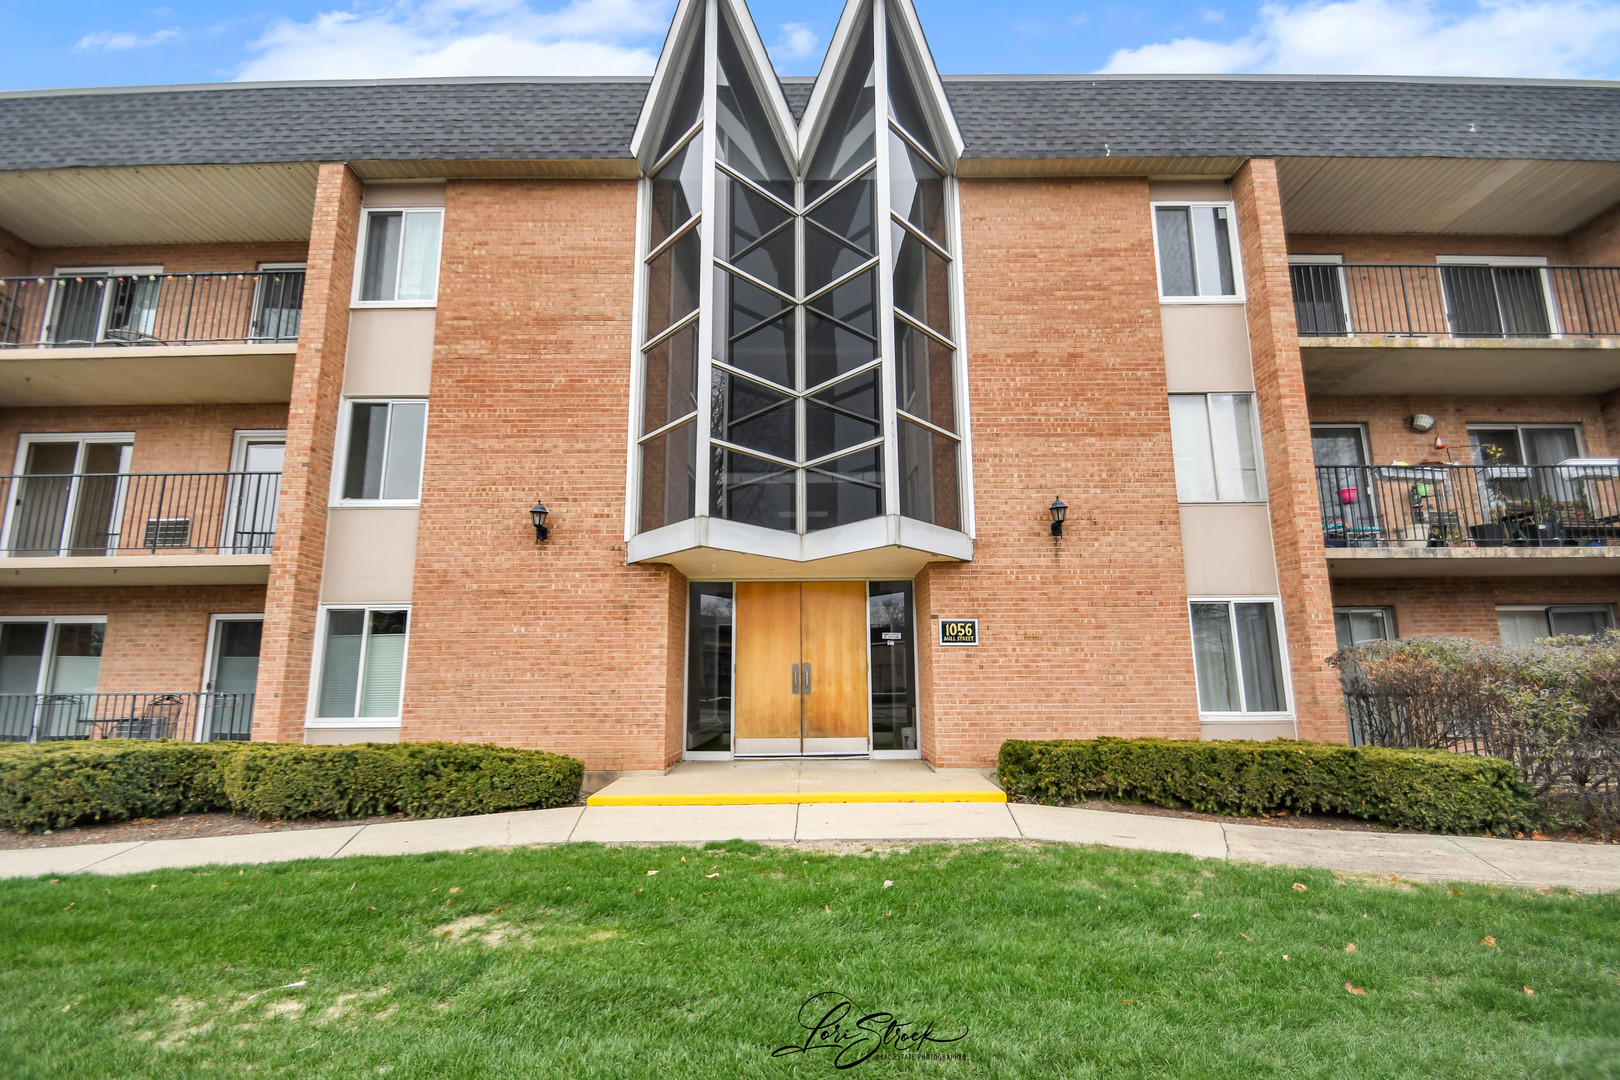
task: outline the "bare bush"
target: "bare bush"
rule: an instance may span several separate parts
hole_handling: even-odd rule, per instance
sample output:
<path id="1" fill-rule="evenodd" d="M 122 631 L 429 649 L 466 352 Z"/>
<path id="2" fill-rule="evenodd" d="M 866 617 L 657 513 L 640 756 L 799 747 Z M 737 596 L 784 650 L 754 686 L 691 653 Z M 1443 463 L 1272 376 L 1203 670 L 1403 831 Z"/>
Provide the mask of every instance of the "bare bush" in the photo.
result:
<path id="1" fill-rule="evenodd" d="M 1328 661 L 1340 669 L 1353 743 L 1395 747 L 1443 749 L 1501 757 L 1519 764 L 1545 807 L 1561 816 L 1572 810 L 1584 819 L 1609 827 L 1620 824 L 1620 636 L 1612 632 L 1592 637 L 1549 638 L 1530 646 L 1488 646 L 1466 639 L 1410 639 L 1369 644 L 1337 652 Z"/>

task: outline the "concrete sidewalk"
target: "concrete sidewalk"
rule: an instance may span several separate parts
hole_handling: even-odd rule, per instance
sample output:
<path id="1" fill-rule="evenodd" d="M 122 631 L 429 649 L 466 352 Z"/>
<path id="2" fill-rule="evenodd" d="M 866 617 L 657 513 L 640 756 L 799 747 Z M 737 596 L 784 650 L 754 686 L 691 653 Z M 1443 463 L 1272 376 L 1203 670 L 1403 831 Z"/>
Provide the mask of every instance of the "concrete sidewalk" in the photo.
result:
<path id="1" fill-rule="evenodd" d="M 1256 826 L 1162 816 L 1000 803 L 925 803 L 917 802 L 662 806 L 581 806 L 460 818 L 336 827 L 276 833 L 0 851 L 0 878 L 86 873 L 125 874 L 164 868 L 263 863 L 309 858 L 401 854 L 575 842 L 692 844 L 733 839 L 780 843 L 820 841 L 958 841 L 997 839 L 1089 844 L 1178 853 L 1213 859 L 1306 866 L 1418 880 L 1454 880 L 1607 892 L 1620 890 L 1620 846 Z"/>

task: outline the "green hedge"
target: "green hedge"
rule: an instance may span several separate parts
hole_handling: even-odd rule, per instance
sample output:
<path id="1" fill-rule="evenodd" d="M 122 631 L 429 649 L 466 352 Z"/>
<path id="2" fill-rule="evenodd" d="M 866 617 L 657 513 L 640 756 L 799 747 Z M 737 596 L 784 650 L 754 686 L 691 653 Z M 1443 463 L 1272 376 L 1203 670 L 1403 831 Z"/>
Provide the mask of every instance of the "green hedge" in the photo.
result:
<path id="1" fill-rule="evenodd" d="M 420 817 L 442 817 L 564 805 L 577 801 L 584 765 L 576 759 L 545 752 L 478 744 L 423 743 L 310 746 L 292 744 L 98 740 L 0 746 L 0 826 L 37 831 L 83 823 L 221 810 L 272 818 L 346 818 L 398 812 Z"/>
<path id="2" fill-rule="evenodd" d="M 1432 750 L 1403 750 L 1293 741 L 1208 741 L 1105 738 L 1091 740 L 1007 741 L 999 752 L 999 778 L 1009 796 L 1052 804 L 1075 802 L 1090 796 L 1189 808 L 1202 812 L 1250 814 L 1280 810 L 1342 814 L 1398 827 L 1456 833 L 1507 833 L 1532 827 L 1540 821 L 1532 790 L 1517 766 L 1501 759 Z"/>

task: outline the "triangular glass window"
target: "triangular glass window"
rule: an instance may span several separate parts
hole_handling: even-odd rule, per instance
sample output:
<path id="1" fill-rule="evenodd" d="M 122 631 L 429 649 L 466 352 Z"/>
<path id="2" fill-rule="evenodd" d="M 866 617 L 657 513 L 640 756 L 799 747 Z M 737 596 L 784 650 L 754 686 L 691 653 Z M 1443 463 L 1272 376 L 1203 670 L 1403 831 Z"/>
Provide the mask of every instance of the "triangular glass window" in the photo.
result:
<path id="1" fill-rule="evenodd" d="M 702 54 L 704 38 L 704 24 L 701 15 L 691 39 L 692 43 L 682 61 L 678 87 L 662 137 L 659 142 L 656 157 L 661 159 L 698 120 L 701 115 L 704 89 Z"/>
<path id="2" fill-rule="evenodd" d="M 887 28 L 887 71 L 890 101 L 894 120 L 933 157 L 938 160 L 940 155 L 924 110 L 897 39 L 897 31 L 891 19 Z"/>
<path id="3" fill-rule="evenodd" d="M 860 170 L 875 156 L 875 89 L 873 81 L 873 34 L 870 21 L 866 20 L 851 56 L 850 64 L 834 98 L 807 175 L 805 186 L 806 201 L 813 201 L 846 177 Z"/>
<path id="4" fill-rule="evenodd" d="M 718 45 L 716 142 L 718 159 L 789 204 L 794 201 L 793 174 L 779 146 L 757 92 L 748 77 L 747 70 L 727 21 L 721 19 Z"/>

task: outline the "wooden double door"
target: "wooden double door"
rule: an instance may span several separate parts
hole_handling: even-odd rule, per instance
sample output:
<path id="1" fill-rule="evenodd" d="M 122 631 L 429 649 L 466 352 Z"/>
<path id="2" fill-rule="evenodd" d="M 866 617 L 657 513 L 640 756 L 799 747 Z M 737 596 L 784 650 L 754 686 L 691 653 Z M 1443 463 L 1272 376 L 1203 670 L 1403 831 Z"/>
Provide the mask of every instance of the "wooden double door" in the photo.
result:
<path id="1" fill-rule="evenodd" d="M 739 582 L 735 587 L 735 661 L 734 750 L 737 755 L 857 754 L 869 751 L 869 702 L 866 582 Z"/>

